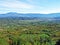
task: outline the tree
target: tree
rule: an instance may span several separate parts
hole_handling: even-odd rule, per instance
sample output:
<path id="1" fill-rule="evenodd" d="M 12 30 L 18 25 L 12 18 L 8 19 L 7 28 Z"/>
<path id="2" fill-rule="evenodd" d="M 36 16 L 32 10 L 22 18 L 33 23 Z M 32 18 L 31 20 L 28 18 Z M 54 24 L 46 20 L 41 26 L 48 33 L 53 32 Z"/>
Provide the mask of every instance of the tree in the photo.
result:
<path id="1" fill-rule="evenodd" d="M 50 45 L 52 45 L 51 41 L 51 37 L 49 35 L 45 34 L 41 34 L 40 37 L 40 45 L 46 44 L 44 45 L 46 45 L 47 41 Z"/>
<path id="2" fill-rule="evenodd" d="M 34 45 L 34 41 L 35 40 L 31 39 L 28 41 L 32 44 L 30 45 Z"/>
<path id="3" fill-rule="evenodd" d="M 9 37 L 8 41 L 9 45 L 13 45 L 13 41 L 12 38 Z"/>

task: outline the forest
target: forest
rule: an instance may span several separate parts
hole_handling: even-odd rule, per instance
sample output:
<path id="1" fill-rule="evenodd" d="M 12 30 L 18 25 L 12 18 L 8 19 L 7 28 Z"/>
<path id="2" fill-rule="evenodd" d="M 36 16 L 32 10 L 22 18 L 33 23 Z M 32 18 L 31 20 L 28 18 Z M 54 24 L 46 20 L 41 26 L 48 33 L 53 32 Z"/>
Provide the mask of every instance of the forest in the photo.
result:
<path id="1" fill-rule="evenodd" d="M 22 20 L 18 18 L 0 18 L 0 45 L 55 45 L 56 43 L 60 38 L 60 22 L 52 21 L 45 21 L 35 20 L 37 19 L 33 20 Z"/>

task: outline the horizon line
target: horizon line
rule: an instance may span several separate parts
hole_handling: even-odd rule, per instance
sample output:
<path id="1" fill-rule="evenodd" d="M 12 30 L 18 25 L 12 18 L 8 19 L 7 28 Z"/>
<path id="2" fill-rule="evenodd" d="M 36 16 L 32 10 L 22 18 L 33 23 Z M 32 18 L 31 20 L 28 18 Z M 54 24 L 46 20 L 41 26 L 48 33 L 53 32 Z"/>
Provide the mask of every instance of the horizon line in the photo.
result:
<path id="1" fill-rule="evenodd" d="M 14 13 L 26 14 L 55 14 L 60 13 L 60 12 L 50 13 L 41 13 L 33 12 L 35 13 L 31 12 L 33 13 L 29 12 L 26 13 L 22 12 L 8 12 L 4 13 L 0 13 L 1 14 L 3 14 Z"/>

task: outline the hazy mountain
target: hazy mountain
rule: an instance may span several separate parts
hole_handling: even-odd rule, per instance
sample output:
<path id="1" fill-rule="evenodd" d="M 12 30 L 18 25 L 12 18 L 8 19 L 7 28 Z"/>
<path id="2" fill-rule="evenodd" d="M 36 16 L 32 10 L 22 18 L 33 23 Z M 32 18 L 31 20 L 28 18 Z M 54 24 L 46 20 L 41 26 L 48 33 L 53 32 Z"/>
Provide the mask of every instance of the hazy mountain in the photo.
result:
<path id="1" fill-rule="evenodd" d="M 23 20 L 30 20 L 35 19 L 46 20 L 44 21 L 48 20 L 50 21 L 53 20 L 60 20 L 60 13 L 47 14 L 39 14 L 29 13 L 31 14 L 27 13 L 29 14 L 24 14 L 20 13 L 10 12 L 11 13 L 1 14 L 0 13 L 0 18 L 17 18 Z"/>
<path id="2" fill-rule="evenodd" d="M 32 13 L 28 14 L 30 13 L 26 14 L 21 13 L 9 12 L 11 13 L 1 14 L 0 13 L 0 17 L 4 17 L 11 16 L 16 16 L 20 17 L 18 16 L 25 17 L 59 17 L 60 15 L 60 13 L 56 13 L 50 14 L 39 14 L 35 13 L 37 14 Z"/>

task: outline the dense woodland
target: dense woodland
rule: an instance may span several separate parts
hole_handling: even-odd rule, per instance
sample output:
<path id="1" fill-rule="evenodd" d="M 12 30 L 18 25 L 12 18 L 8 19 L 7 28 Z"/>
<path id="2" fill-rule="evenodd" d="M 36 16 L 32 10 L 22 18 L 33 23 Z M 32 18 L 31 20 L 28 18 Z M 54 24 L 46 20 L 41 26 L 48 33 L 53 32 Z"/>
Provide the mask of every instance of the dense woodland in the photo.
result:
<path id="1" fill-rule="evenodd" d="M 33 20 L 21 20 L 18 18 L 0 18 L 0 45 L 55 45 L 56 43 L 60 38 L 60 22 L 52 21 L 45 21 L 35 20 L 37 19 Z"/>

